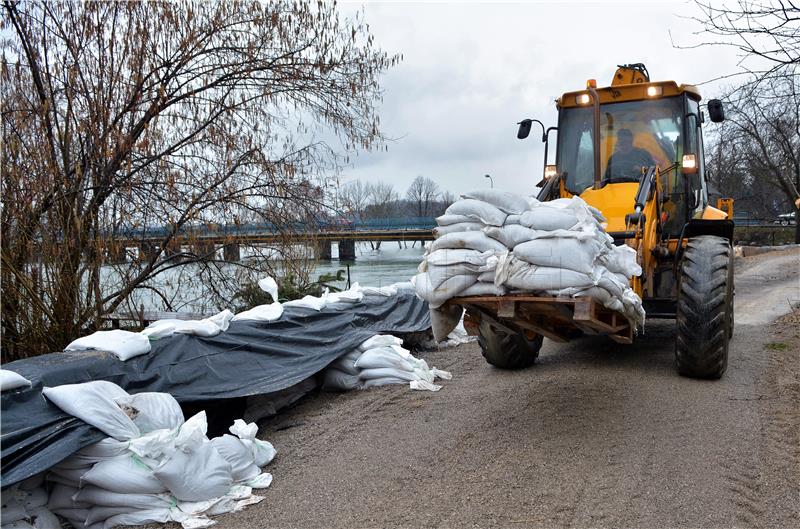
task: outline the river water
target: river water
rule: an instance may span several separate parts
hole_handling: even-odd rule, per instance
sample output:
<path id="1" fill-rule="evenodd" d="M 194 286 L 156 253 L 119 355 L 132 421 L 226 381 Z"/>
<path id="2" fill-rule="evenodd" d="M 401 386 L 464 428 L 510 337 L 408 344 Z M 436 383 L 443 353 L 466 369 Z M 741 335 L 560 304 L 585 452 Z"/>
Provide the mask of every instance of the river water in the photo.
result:
<path id="1" fill-rule="evenodd" d="M 356 243 L 356 260 L 348 262 L 338 261 L 338 247 L 335 242 L 332 246 L 332 260 L 318 262 L 314 271 L 309 274 L 310 280 L 316 280 L 321 274 L 334 274 L 339 270 L 345 270 L 344 281 L 328 283 L 341 289 L 347 288 L 348 267 L 350 283 L 358 283 L 363 286 L 384 286 L 403 281 L 408 281 L 415 273 L 424 253 L 424 249 L 418 241 L 412 248 L 410 241 L 407 247 L 399 248 L 397 242 L 383 242 L 379 250 L 373 249 L 369 242 Z M 142 309 L 146 311 L 163 311 L 174 310 L 179 312 L 202 313 L 212 313 L 229 307 L 223 306 L 207 295 L 205 290 L 199 286 L 196 265 L 190 264 L 164 272 L 148 283 L 157 288 L 163 296 L 150 289 L 139 289 L 132 294 L 129 302 L 119 308 L 118 312 L 132 312 Z M 108 266 L 102 270 L 102 281 L 108 290 L 119 282 L 120 269 Z M 220 268 L 220 273 L 225 274 L 229 271 L 232 279 L 236 271 L 234 266 L 223 264 Z M 249 252 L 243 248 L 243 257 L 247 260 Z M 222 291 L 227 290 L 220 285 L 216 286 Z"/>

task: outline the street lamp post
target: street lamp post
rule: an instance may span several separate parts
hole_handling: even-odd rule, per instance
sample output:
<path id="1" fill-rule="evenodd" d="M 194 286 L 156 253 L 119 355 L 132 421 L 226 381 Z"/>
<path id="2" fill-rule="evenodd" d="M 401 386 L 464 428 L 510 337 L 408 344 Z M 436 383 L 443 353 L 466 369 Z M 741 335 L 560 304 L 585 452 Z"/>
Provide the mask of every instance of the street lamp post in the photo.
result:
<path id="1" fill-rule="evenodd" d="M 493 188 L 493 181 L 492 177 L 488 174 L 485 174 L 485 178 L 488 178 L 490 182 L 490 187 Z"/>

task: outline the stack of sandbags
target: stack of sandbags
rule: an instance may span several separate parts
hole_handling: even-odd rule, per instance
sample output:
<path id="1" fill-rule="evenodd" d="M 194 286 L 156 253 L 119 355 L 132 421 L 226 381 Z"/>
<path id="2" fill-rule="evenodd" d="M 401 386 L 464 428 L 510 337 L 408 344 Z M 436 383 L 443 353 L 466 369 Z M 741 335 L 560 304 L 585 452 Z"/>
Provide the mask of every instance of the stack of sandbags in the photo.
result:
<path id="1" fill-rule="evenodd" d="M 357 349 L 341 357 L 331 364 L 323 374 L 323 389 L 330 391 L 344 391 L 354 389 L 362 389 L 391 384 L 408 384 L 413 389 L 437 391 L 442 387 L 433 383 L 436 378 L 451 379 L 451 373 L 429 367 L 425 361 L 414 357 L 410 352 L 402 347 L 402 339 L 389 335 L 376 335 L 363 342 Z"/>
<path id="2" fill-rule="evenodd" d="M 48 502 L 48 494 L 43 485 L 44 481 L 44 474 L 39 474 L 12 486 L 2 491 L 2 509 L 0 513 L 0 521 L 3 529 L 45 529 L 58 528 L 60 524 L 59 520 L 46 506 Z"/>
<path id="3" fill-rule="evenodd" d="M 603 227 L 604 217 L 579 197 L 542 202 L 530 197 L 522 197 L 496 190 L 482 190 L 467 194 L 449 207 L 443 216 L 436 219 L 439 226 L 433 231 L 436 239 L 428 248 L 418 274 L 413 280 L 417 294 L 435 310 L 452 297 L 478 295 L 503 295 L 510 292 L 522 292 L 556 296 L 590 296 L 605 306 L 622 312 L 636 323 L 643 323 L 644 315 L 640 300 L 630 288 L 630 278 L 641 274 L 634 250 L 627 246 L 616 246 Z M 450 314 L 447 332 L 458 321 Z"/>
<path id="4" fill-rule="evenodd" d="M 252 488 L 266 488 L 273 478 L 259 470 L 275 456 L 274 448 L 268 443 L 255 439 L 257 427 L 237 420 L 230 429 L 232 434 L 208 440 L 205 411 L 185 421 L 179 405 L 170 395 L 163 393 L 141 393 L 132 396 L 111 382 L 96 381 L 86 383 L 45 388 L 43 394 L 62 410 L 100 429 L 109 437 L 76 453 L 50 469 L 47 479 L 52 485 L 47 505 L 50 510 L 66 519 L 76 527 L 109 528 L 118 525 L 137 525 L 146 523 L 176 521 L 187 527 L 206 527 L 215 523 L 206 516 L 239 510 L 264 498 L 252 495 Z"/>

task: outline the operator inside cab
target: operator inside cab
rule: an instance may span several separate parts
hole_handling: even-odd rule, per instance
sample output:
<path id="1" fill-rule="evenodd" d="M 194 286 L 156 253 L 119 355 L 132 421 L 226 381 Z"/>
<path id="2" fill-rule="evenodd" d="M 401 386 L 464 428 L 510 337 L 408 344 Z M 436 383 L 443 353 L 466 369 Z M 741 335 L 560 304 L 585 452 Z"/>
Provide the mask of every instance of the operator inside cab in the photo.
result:
<path id="1" fill-rule="evenodd" d="M 628 128 L 621 128 L 616 135 L 615 150 L 609 158 L 604 179 L 611 182 L 638 182 L 642 175 L 642 168 L 652 166 L 656 164 L 655 160 L 647 150 L 633 146 L 633 134 Z"/>

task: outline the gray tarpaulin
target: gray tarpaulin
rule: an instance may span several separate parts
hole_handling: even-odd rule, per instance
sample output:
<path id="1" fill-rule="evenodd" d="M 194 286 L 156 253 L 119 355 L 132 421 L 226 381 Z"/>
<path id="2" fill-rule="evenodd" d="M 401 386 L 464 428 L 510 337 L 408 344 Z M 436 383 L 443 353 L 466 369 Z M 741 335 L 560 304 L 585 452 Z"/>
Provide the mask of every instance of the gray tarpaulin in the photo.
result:
<path id="1" fill-rule="evenodd" d="M 430 327 L 428 305 L 409 291 L 401 291 L 394 297 L 368 296 L 360 303 L 344 303 L 318 311 L 287 306 L 281 319 L 270 323 L 243 321 L 233 321 L 228 330 L 214 337 L 201 337 L 179 334 L 153 342 L 151 353 L 122 362 L 109 353 L 94 351 L 53 353 L 10 363 L 3 366 L 24 376 L 33 382 L 33 387 L 3 392 L 1 424 L 2 486 L 5 487 L 51 467 L 76 451 L 105 437 L 100 431 L 63 412 L 44 398 L 41 388 L 97 380 L 112 381 L 131 393 L 150 391 L 171 393 L 178 401 L 197 401 L 239 397 L 269 393 L 289 387 L 315 374 L 374 334 L 420 332 Z"/>

